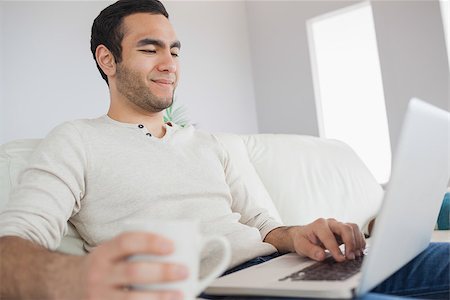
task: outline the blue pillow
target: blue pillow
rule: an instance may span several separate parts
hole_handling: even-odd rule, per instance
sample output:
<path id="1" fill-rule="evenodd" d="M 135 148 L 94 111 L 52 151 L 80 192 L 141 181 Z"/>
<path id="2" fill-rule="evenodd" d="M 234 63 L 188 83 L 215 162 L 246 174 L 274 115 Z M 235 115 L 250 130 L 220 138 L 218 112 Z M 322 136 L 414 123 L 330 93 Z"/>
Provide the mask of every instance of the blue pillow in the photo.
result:
<path id="1" fill-rule="evenodd" d="M 437 222 L 437 226 L 439 230 L 449 230 L 450 228 L 450 193 L 446 193 L 444 198 L 442 204 L 438 218 Z"/>

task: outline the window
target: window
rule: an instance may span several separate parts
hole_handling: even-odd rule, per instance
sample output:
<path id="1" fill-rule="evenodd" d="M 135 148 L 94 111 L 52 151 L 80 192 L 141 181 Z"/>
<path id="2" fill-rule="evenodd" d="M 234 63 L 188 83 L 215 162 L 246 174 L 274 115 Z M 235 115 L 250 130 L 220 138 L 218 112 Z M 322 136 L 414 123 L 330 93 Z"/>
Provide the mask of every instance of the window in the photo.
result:
<path id="1" fill-rule="evenodd" d="M 308 21 L 307 25 L 315 93 L 320 136 L 340 140 L 351 146 L 372 172 L 379 183 L 384 184 L 389 180 L 391 165 L 391 150 L 381 73 L 373 19 L 370 3 L 361 3 L 332 13 L 319 16 Z"/>

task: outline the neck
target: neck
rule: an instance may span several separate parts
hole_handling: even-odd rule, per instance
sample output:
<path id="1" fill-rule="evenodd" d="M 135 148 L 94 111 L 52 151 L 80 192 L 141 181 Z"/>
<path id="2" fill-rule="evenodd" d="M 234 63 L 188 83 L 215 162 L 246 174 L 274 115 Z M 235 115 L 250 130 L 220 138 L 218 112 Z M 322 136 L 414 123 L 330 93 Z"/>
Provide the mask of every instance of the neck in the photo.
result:
<path id="1" fill-rule="evenodd" d="M 111 104 L 108 111 L 107 115 L 111 118 L 117 121 L 125 123 L 141 124 L 145 126 L 150 133 L 155 137 L 160 138 L 165 135 L 165 130 L 163 117 L 164 115 L 164 110 L 160 112 L 149 112 L 142 109 L 136 106 L 124 105 L 119 102 L 115 102 L 111 101 Z"/>

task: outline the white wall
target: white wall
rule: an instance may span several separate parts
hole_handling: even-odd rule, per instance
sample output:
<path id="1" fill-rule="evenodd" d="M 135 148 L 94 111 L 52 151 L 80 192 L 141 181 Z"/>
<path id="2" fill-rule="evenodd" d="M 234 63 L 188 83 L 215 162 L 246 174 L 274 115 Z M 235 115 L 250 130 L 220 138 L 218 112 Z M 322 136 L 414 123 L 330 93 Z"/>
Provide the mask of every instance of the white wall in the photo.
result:
<path id="1" fill-rule="evenodd" d="M 318 135 L 314 94 L 305 20 L 360 1 L 312 1 L 170 1 L 165 3 L 183 46 L 181 60 L 182 76 L 177 95 L 179 102 L 187 107 L 191 121 L 208 130 L 242 133 L 267 132 Z M 54 125 L 68 119 L 98 116 L 106 111 L 108 98 L 106 86 L 97 71 L 89 50 L 90 27 L 93 19 L 110 1 L 90 2 L 16 2 L 0 2 L 3 12 L 2 20 L 0 64 L 4 59 L 0 74 L 0 97 L 3 93 L 3 106 L 0 98 L 0 143 L 17 138 L 44 136 Z M 438 1 L 372 1 L 388 112 L 392 146 L 395 146 L 406 103 L 410 96 L 419 96 L 441 107 L 448 106 L 448 67 Z"/>
<path id="2" fill-rule="evenodd" d="M 392 145 L 394 147 L 397 143 L 401 125 L 409 99 L 414 96 L 421 98 L 441 108 L 449 110 L 449 67 L 446 49 L 444 32 L 439 3 L 438 1 L 374 1 L 372 3 L 379 50 L 381 68 L 385 93 L 386 105 Z"/>
<path id="3" fill-rule="evenodd" d="M 0 109 L 0 124 L 5 128 L 0 134 L 0 143 L 19 138 L 42 137 L 56 125 L 66 120 L 98 116 L 106 113 L 109 101 L 107 87 L 97 70 L 89 48 L 90 30 L 93 20 L 111 1 L 90 1 L 54 2 L 37 1 L 29 2 L 1 2 L 3 30 L 0 39 L 3 51 L 0 56 L 4 63 L 1 69 L 5 76 L 0 81 L 0 89 L 3 93 L 4 102 Z M 182 44 L 181 68 L 182 74 L 177 96 L 178 103 L 187 106 L 189 119 L 201 128 L 213 131 L 223 131 L 241 133 L 251 133 L 258 132 L 254 99 L 244 3 L 240 2 L 165 2 Z"/>
<path id="4" fill-rule="evenodd" d="M 89 49 L 90 33 L 90 26 L 97 13 L 106 4 L 95 2 L 15 2 L 3 2 L 3 34 L 1 38 L 3 47 L 3 79 L 0 85 L 3 92 L 4 103 L 1 111 L 0 119 L 4 127 L 4 132 L 0 142 L 20 138 L 43 137 L 55 126 L 64 121 L 77 118 L 94 117 L 105 113 L 109 99 L 106 86 L 99 75 Z"/>
<path id="5" fill-rule="evenodd" d="M 347 6 L 357 1 L 248 1 L 247 6 L 250 38 L 252 50 L 252 57 L 255 91 L 255 97 L 257 101 L 257 107 L 258 123 L 260 132 L 319 135 L 309 52 L 306 25 L 306 20 L 327 12 Z"/>
<path id="6" fill-rule="evenodd" d="M 170 1 L 165 4 L 182 45 L 181 54 L 182 74 L 177 96 L 188 108 L 192 121 L 201 127 L 212 131 L 244 133 L 254 133 L 258 132 L 249 44 L 245 5 L 244 1 Z"/>
<path id="7" fill-rule="evenodd" d="M 249 1 L 247 5 L 253 67 L 255 91 L 257 106 L 258 123 L 260 132 L 289 133 L 319 135 L 316 117 L 316 112 L 309 52 L 307 41 L 306 21 L 319 15 L 354 4 L 358 1 Z M 420 97 L 438 106 L 448 109 L 448 65 L 445 50 L 444 34 L 438 1 L 372 1 L 373 10 L 390 129 L 391 145 L 395 147 L 408 100 L 413 96 Z"/>

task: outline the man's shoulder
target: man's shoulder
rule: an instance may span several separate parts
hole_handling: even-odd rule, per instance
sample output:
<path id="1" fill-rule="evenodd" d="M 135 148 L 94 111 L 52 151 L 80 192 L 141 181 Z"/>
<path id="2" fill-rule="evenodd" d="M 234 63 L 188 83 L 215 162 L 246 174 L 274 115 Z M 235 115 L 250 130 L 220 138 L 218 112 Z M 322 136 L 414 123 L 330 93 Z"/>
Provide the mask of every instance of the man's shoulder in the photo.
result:
<path id="1" fill-rule="evenodd" d="M 88 128 L 93 128 L 97 127 L 102 124 L 105 124 L 104 120 L 104 116 L 100 116 L 102 117 L 92 118 L 86 118 L 70 120 L 63 123 L 59 126 L 71 126 L 81 130 L 81 129 Z"/>
<path id="2" fill-rule="evenodd" d="M 192 136 L 193 138 L 197 140 L 201 140 L 203 142 L 207 142 L 215 144 L 218 144 L 218 141 L 214 134 L 204 129 L 200 129 L 193 125 L 189 125 L 184 127 L 179 127 L 177 131 L 183 133 L 183 134 Z"/>
<path id="3" fill-rule="evenodd" d="M 74 120 L 66 121 L 58 125 L 51 130 L 42 141 L 40 148 L 45 148 L 47 152 L 49 148 L 60 149 L 64 146 L 74 147 L 75 145 L 79 145 L 86 144 L 90 140 L 91 140 L 90 136 L 99 135 L 94 132 L 97 131 L 95 124 L 97 119 L 76 119 Z"/>
<path id="4" fill-rule="evenodd" d="M 101 122 L 102 117 L 98 118 L 90 119 L 79 119 L 69 120 L 62 123 L 58 125 L 50 132 L 49 136 L 55 133 L 68 135 L 85 133 L 87 131 L 95 129 L 99 129 L 102 127 L 98 126 Z"/>

